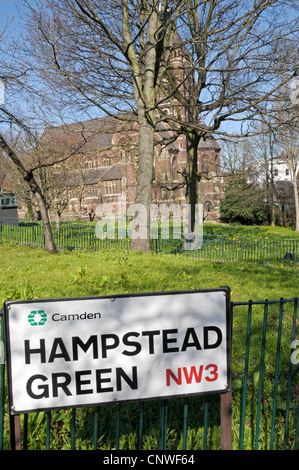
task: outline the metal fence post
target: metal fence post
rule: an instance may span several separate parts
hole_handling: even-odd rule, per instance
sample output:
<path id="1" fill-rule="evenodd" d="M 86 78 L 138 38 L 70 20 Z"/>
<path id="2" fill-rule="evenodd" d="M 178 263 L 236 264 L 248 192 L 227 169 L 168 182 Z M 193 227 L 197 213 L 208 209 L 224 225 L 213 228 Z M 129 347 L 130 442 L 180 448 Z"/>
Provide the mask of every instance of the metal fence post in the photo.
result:
<path id="1" fill-rule="evenodd" d="M 3 314 L 3 309 L 0 310 L 1 333 L 1 354 L 0 371 L 1 369 L 0 378 L 0 450 L 4 449 L 3 448 L 3 444 L 4 436 L 3 437 L 4 429 L 4 413 L 5 407 L 4 403 L 5 391 L 5 360 L 4 353 L 5 355 L 4 348 L 4 337 Z"/>
<path id="2" fill-rule="evenodd" d="M 20 415 L 12 415 L 10 412 L 9 416 L 10 430 L 10 449 L 13 450 L 22 450 L 21 441 L 21 432 Z"/>
<path id="3" fill-rule="evenodd" d="M 231 389 L 226 393 L 221 395 L 221 450 L 232 450 L 232 394 Z"/>
<path id="4" fill-rule="evenodd" d="M 221 434 L 221 450 L 232 450 L 232 376 L 231 372 L 232 366 L 232 334 L 233 312 L 233 303 L 230 301 L 230 295 L 228 300 L 229 304 L 230 320 L 227 330 L 228 359 L 228 390 L 225 394 L 221 394 L 220 401 L 221 408 L 220 412 Z"/>

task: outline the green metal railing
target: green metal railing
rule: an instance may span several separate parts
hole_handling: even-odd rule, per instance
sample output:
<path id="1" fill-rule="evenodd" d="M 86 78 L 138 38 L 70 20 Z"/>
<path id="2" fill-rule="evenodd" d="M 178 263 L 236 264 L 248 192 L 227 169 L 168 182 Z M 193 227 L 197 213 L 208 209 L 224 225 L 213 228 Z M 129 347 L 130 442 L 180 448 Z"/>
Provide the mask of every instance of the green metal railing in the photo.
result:
<path id="1" fill-rule="evenodd" d="M 297 262 L 299 255 L 299 239 L 277 239 L 257 237 L 224 236 L 204 233 L 202 247 L 196 250 L 185 250 L 183 240 L 170 238 L 164 239 L 160 237 L 151 239 L 151 250 L 156 253 L 167 254 L 178 254 L 197 259 L 221 261 L 259 261 L 266 260 L 271 261 L 287 259 L 292 262 Z M 57 247 L 69 249 L 82 249 L 101 250 L 118 249 L 129 250 L 130 242 L 129 238 L 123 239 L 119 238 L 116 230 L 107 234 L 107 238 L 101 239 L 97 238 L 94 224 L 85 224 L 61 223 L 58 230 L 56 224 L 52 224 L 52 233 Z M 44 246 L 44 236 L 41 222 L 20 220 L 19 224 L 0 218 L 0 238 L 21 243 Z"/>
<path id="2" fill-rule="evenodd" d="M 232 302 L 233 330 L 232 357 L 232 431 L 233 449 L 255 449 L 298 450 L 299 428 L 299 351 L 294 348 L 299 337 L 297 312 L 299 298 L 267 301 Z M 19 439 L 23 449 L 111 449 L 174 450 L 219 449 L 221 438 L 220 419 L 220 399 L 218 395 L 203 396 L 136 403 L 116 404 L 89 409 L 80 408 L 66 411 L 53 411 L 34 413 L 15 418 L 14 424 L 20 431 Z M 8 429 L 9 425 L 5 383 L 5 364 L 1 363 L 0 425 L 0 449 L 6 449 L 9 445 Z M 4 342 L 3 325 L 1 320 L 1 341 Z"/>
<path id="3" fill-rule="evenodd" d="M 297 315 L 299 298 L 293 299 L 282 299 L 275 301 L 235 302 L 233 306 L 235 321 L 235 328 L 239 328 L 236 316 L 241 308 L 247 308 L 247 317 L 245 351 L 241 382 L 239 391 L 241 403 L 239 449 L 244 449 L 246 439 L 250 441 L 252 449 L 258 449 L 263 439 L 263 446 L 269 449 L 285 449 L 289 446 L 298 450 L 299 412 L 299 354 L 292 353 L 292 349 L 295 339 L 299 337 Z M 236 361 L 240 359 L 236 348 L 236 333 L 234 355 Z M 232 372 L 238 377 L 238 368 L 235 361 L 236 369 Z"/>

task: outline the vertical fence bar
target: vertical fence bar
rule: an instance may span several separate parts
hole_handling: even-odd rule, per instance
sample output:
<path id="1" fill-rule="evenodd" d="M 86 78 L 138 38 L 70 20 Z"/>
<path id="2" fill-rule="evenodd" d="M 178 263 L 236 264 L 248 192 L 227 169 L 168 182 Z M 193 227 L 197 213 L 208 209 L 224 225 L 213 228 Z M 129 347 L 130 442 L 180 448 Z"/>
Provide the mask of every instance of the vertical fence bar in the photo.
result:
<path id="1" fill-rule="evenodd" d="M 274 441 L 275 421 L 276 417 L 277 397 L 278 379 L 279 373 L 280 353 L 281 341 L 282 329 L 283 307 L 283 299 L 281 299 L 280 302 L 279 320 L 278 331 L 277 344 L 276 361 L 275 374 L 274 391 L 273 395 L 272 418 L 271 428 L 270 443 L 270 450 L 273 450 Z"/>
<path id="2" fill-rule="evenodd" d="M 140 405 L 139 425 L 138 443 L 138 450 L 142 450 L 143 434 L 144 413 L 144 402 L 141 402 Z"/>
<path id="3" fill-rule="evenodd" d="M 0 310 L 1 335 L 0 352 L 1 359 L 0 362 L 0 367 L 1 371 L 0 378 L 0 450 L 3 450 L 4 434 L 4 418 L 5 402 L 4 404 L 5 396 L 5 359 L 4 354 L 5 356 L 4 347 L 4 333 L 3 314 L 3 310 Z"/>
<path id="4" fill-rule="evenodd" d="M 167 400 L 163 400 L 161 401 L 160 410 L 160 443 L 159 448 L 160 450 L 164 450 L 166 449 L 167 431 L 167 412 L 168 408 L 167 404 Z"/>
<path id="5" fill-rule="evenodd" d="M 119 402 L 117 405 L 117 415 L 116 432 L 116 442 L 115 449 L 118 450 L 119 450 L 120 436 L 120 416 L 121 406 Z"/>
<path id="6" fill-rule="evenodd" d="M 74 450 L 75 448 L 75 430 L 76 412 L 76 408 L 74 408 L 72 409 L 71 426 L 71 450 Z"/>
<path id="7" fill-rule="evenodd" d="M 24 414 L 23 417 L 23 450 L 27 450 L 27 446 L 28 428 L 28 414 Z"/>
<path id="8" fill-rule="evenodd" d="M 295 450 L 298 450 L 299 446 L 299 401 L 298 399 L 297 414 L 296 428 L 295 441 Z"/>
<path id="9" fill-rule="evenodd" d="M 292 380 L 292 366 L 293 366 L 291 354 L 290 355 L 289 365 L 288 382 L 287 388 L 286 409 L 285 423 L 284 442 L 283 447 L 284 451 L 286 449 L 288 433 L 289 418 L 290 404 L 291 384 Z M 291 345 L 295 339 L 296 324 L 297 318 L 297 298 L 294 302 L 293 319 L 292 331 L 291 340 Z"/>
<path id="10" fill-rule="evenodd" d="M 268 301 L 266 299 L 264 309 L 264 315 L 263 328 L 262 339 L 261 354 L 260 365 L 259 386 L 258 390 L 257 413 L 256 423 L 255 446 L 255 450 L 258 450 L 259 434 L 260 418 L 261 410 L 262 390 L 263 386 L 264 366 L 264 362 L 266 342 L 267 323 L 268 309 Z"/>
<path id="11" fill-rule="evenodd" d="M 51 411 L 48 411 L 46 415 L 46 450 L 48 450 L 50 449 L 50 445 L 51 427 Z"/>
<path id="12" fill-rule="evenodd" d="M 204 431 L 203 446 L 203 450 L 206 450 L 207 448 L 208 427 L 208 420 L 209 402 L 208 396 L 207 394 L 204 398 Z"/>
<path id="13" fill-rule="evenodd" d="M 183 422 L 183 450 L 186 450 L 187 446 L 187 438 L 188 420 L 188 397 L 185 397 L 184 402 Z"/>
<path id="14" fill-rule="evenodd" d="M 248 309 L 247 326 L 246 339 L 245 362 L 244 374 L 243 389 L 242 403 L 241 412 L 240 435 L 240 442 L 239 446 L 240 450 L 243 450 L 244 440 L 245 421 L 246 413 L 246 407 L 247 389 L 248 371 L 249 363 L 250 341 L 251 328 L 252 310 L 252 301 L 250 299 Z"/>
<path id="15" fill-rule="evenodd" d="M 94 411 L 94 425 L 93 442 L 93 449 L 96 450 L 97 450 L 98 440 L 98 430 L 99 414 L 99 410 L 97 406 Z"/>

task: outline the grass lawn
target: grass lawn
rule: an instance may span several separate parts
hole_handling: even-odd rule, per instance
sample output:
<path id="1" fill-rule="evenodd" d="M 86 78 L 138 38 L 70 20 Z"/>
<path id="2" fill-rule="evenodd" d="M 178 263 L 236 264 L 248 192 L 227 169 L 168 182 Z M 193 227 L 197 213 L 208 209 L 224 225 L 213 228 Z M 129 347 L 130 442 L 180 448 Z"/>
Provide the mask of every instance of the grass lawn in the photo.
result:
<path id="1" fill-rule="evenodd" d="M 42 248 L 16 244 L 12 242 L 0 242 L 0 302 L 10 300 L 90 296 L 116 294 L 211 288 L 226 286 L 231 287 L 231 297 L 234 302 L 299 297 L 298 282 L 298 267 L 286 262 L 250 263 L 200 261 L 177 255 L 143 254 L 117 250 L 101 251 L 61 251 L 56 255 L 49 254 Z M 240 418 L 240 408 L 246 336 L 247 308 L 239 307 L 234 315 L 233 374 L 235 386 L 233 397 L 233 438 L 237 449 Z M 250 373 L 247 398 L 249 414 L 246 418 L 245 443 L 251 449 L 254 433 L 260 353 L 260 336 L 263 320 L 263 309 L 259 308 L 252 321 L 255 334 L 252 340 L 249 368 Z M 283 441 L 284 417 L 283 405 L 287 381 L 292 312 L 286 308 L 285 330 L 288 336 L 282 342 L 281 362 L 283 366 L 279 376 L 278 419 L 282 424 L 277 426 L 275 437 Z M 267 448 L 269 441 L 269 430 L 271 426 L 271 413 L 275 356 L 266 352 L 265 361 L 266 379 L 263 398 L 263 417 L 260 436 L 261 448 Z M 199 423 L 199 416 L 203 417 L 204 407 L 202 398 L 194 397 L 189 419 L 187 439 L 189 449 L 202 448 L 203 428 Z M 122 418 L 125 424 L 120 444 L 123 449 L 133 448 L 137 440 L 135 427 L 139 417 L 137 405 L 122 407 Z M 99 448 L 113 449 L 117 409 L 101 409 Z M 152 442 L 158 439 L 160 404 L 153 402 L 145 404 L 149 412 L 144 443 L 144 448 L 151 448 Z M 169 407 L 169 449 L 180 448 L 182 436 L 178 430 L 178 416 L 182 411 L 182 403 L 174 400 Z M 52 428 L 61 434 L 53 436 L 52 448 L 62 449 L 69 438 L 71 412 L 53 418 Z M 40 427 L 46 419 L 43 413 L 36 413 L 28 422 L 30 448 L 42 448 L 45 431 Z M 78 448 L 92 448 L 92 441 L 86 435 L 89 425 L 92 435 L 92 425 L 88 415 L 77 414 L 78 430 L 76 444 Z M 211 423 L 209 438 L 215 447 L 219 447 L 219 427 L 216 417 L 218 410 L 213 396 L 209 405 L 209 419 Z M 269 334 L 266 341 L 276 353 L 276 330 L 279 307 L 269 310 Z M 290 420 L 291 436 L 290 447 L 294 446 L 295 413 Z M 299 389 L 294 385 L 295 400 Z"/>
<path id="2" fill-rule="evenodd" d="M 263 264 L 257 263 L 226 263 L 194 260 L 176 255 L 142 254 L 116 250 L 110 250 L 106 252 L 72 251 L 74 252 L 62 251 L 56 255 L 50 255 L 43 248 L 7 243 L 0 243 L 0 302 L 9 299 L 72 297 L 116 294 L 210 288 L 230 286 L 233 301 L 240 301 L 289 298 L 298 296 L 298 268 L 285 262 Z"/>
<path id="3" fill-rule="evenodd" d="M 234 225 L 214 224 L 208 223 L 204 223 L 203 228 L 205 233 L 213 234 L 216 235 L 231 236 L 250 237 L 254 238 L 259 237 L 263 238 L 288 239 L 299 239 L 299 232 L 295 232 L 293 228 L 286 228 L 278 226 L 270 227 L 272 226 L 257 226 Z"/>

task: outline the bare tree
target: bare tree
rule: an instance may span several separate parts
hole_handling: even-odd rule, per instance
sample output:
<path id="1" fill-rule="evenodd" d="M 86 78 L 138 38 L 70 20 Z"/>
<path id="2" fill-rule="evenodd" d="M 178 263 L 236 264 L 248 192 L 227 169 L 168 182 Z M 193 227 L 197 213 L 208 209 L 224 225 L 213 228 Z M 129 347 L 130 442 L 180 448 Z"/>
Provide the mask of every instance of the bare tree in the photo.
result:
<path id="1" fill-rule="evenodd" d="M 40 74 L 52 89 L 56 99 L 78 111 L 94 112 L 117 115 L 118 119 L 132 109 L 139 126 L 139 146 L 136 203 L 145 209 L 148 218 L 146 227 L 140 227 L 141 239 L 133 240 L 132 249 L 149 250 L 149 209 L 152 193 L 154 150 L 154 133 L 160 121 L 167 122 L 174 135 L 185 134 L 187 142 L 187 165 L 183 174 L 187 190 L 187 199 L 194 211 L 198 196 L 198 183 L 203 176 L 198 170 L 197 149 L 200 139 L 206 140 L 212 136 L 250 135 L 249 123 L 257 117 L 261 106 L 267 111 L 266 104 L 278 98 L 282 83 L 277 80 L 279 71 L 276 60 L 280 53 L 278 46 L 282 38 L 294 40 L 298 34 L 297 15 L 292 1 L 267 0 L 135 0 L 38 0 L 38 9 L 30 6 L 31 18 L 29 23 L 31 42 L 29 53 L 38 59 Z M 170 59 L 178 50 L 183 51 L 184 60 L 177 66 Z M 167 115 L 156 112 L 169 102 L 176 112 Z M 294 72 L 286 62 L 284 83 L 288 81 Z M 228 123 L 239 129 L 231 131 L 224 125 Z"/>
<path id="2" fill-rule="evenodd" d="M 46 152 L 44 147 L 36 131 L 32 129 L 28 122 L 30 122 L 30 115 L 24 115 L 25 111 L 19 109 L 15 106 L 14 99 L 27 99 L 32 104 L 41 98 L 41 94 L 40 90 L 37 91 L 32 83 L 30 75 L 32 70 L 30 66 L 18 57 L 10 56 L 7 52 L 2 41 L 0 44 L 1 63 L 0 68 L 0 76 L 6 85 L 6 92 L 7 99 L 0 107 L 0 121 L 3 126 L 9 125 L 10 129 L 15 129 L 17 135 L 23 134 L 23 140 L 26 141 L 26 146 L 15 145 L 12 140 L 7 138 L 3 131 L 0 132 L 0 151 L 3 152 L 17 173 L 25 182 L 34 198 L 37 202 L 40 212 L 44 230 L 45 242 L 45 246 L 48 252 L 56 253 L 57 251 L 52 234 L 48 212 L 48 208 L 45 184 L 46 180 L 44 172 L 52 166 L 65 161 L 78 151 L 86 142 L 86 138 L 81 134 L 81 139 L 71 146 L 56 149 L 56 151 Z"/>
<path id="3" fill-rule="evenodd" d="M 7 177 L 7 167 L 5 164 L 5 156 L 1 151 L 0 156 L 0 191 L 3 189 L 5 181 Z"/>
<path id="4" fill-rule="evenodd" d="M 28 135 L 32 143 L 35 140 L 34 135 L 28 127 L 20 109 L 16 106 L 15 97 L 21 98 L 22 93 L 26 88 L 29 93 L 28 82 L 28 77 L 30 73 L 30 68 L 21 58 L 16 55 L 16 51 L 10 41 L 8 48 L 8 31 L 4 30 L 0 35 L 0 78 L 5 85 L 6 89 L 6 101 L 0 105 L 0 122 L 4 125 L 14 126 Z M 1 129 L 0 136 L 0 149 L 6 156 L 14 166 L 15 169 L 18 173 L 28 184 L 37 201 L 40 208 L 43 223 L 46 243 L 46 249 L 51 252 L 56 252 L 55 244 L 53 240 L 44 197 L 34 175 L 33 168 L 26 168 L 21 157 L 13 146 L 5 136 Z"/>
<path id="5" fill-rule="evenodd" d="M 271 188 L 272 196 L 272 200 L 274 200 L 274 193 L 273 160 L 274 156 L 278 158 L 286 163 L 290 172 L 294 194 L 296 218 L 296 231 L 299 231 L 299 196 L 298 192 L 299 164 L 299 107 L 298 52 L 296 36 L 288 39 L 283 36 L 277 47 L 277 56 L 276 61 L 277 75 L 276 79 L 279 86 L 279 96 L 273 102 L 271 106 L 263 107 L 259 108 L 260 116 L 260 121 L 262 125 L 260 133 L 265 135 L 263 138 L 267 140 L 268 153 L 269 157 L 268 166 L 269 167 L 268 182 Z"/>
<path id="6" fill-rule="evenodd" d="M 298 105 L 294 107 L 292 114 L 292 119 L 289 120 L 288 124 L 284 123 L 280 130 L 280 138 L 281 158 L 286 162 L 289 169 L 292 181 L 294 192 L 295 203 L 296 219 L 296 223 L 295 230 L 299 233 L 299 185 L 298 181 L 299 177 L 299 120 Z M 282 114 L 285 115 L 286 110 L 282 110 Z M 291 117 L 289 113 L 289 117 Z"/>
<path id="7" fill-rule="evenodd" d="M 45 1 L 39 0 L 39 9 L 31 7 L 30 33 L 35 35 L 31 43 L 31 53 L 38 57 L 47 76 L 47 81 L 51 77 L 53 89 L 59 87 L 64 93 L 64 103 L 69 98 L 69 104 L 85 111 L 117 115 L 117 119 L 123 119 L 123 113 L 133 110 L 133 117 L 139 124 L 139 142 L 136 202 L 146 214 L 145 224 L 140 220 L 140 238 L 132 240 L 131 249 L 146 251 L 150 250 L 149 237 L 149 223 L 153 173 L 154 149 L 154 135 L 156 124 L 155 106 L 156 100 L 168 61 L 175 31 L 175 24 L 186 1 L 178 0 L 102 0 L 101 2 L 94 0 L 53 0 Z"/>

